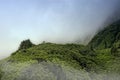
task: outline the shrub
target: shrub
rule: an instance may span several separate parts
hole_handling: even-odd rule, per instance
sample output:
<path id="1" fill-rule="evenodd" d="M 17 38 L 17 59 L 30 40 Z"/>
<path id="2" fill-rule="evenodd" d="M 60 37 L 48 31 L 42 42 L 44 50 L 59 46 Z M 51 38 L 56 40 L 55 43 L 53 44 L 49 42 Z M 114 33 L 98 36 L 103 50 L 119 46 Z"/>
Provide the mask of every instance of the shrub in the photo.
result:
<path id="1" fill-rule="evenodd" d="M 28 39 L 29 40 L 26 40 L 22 41 L 20 45 L 19 50 L 23 49 L 27 49 L 35 45 Z"/>

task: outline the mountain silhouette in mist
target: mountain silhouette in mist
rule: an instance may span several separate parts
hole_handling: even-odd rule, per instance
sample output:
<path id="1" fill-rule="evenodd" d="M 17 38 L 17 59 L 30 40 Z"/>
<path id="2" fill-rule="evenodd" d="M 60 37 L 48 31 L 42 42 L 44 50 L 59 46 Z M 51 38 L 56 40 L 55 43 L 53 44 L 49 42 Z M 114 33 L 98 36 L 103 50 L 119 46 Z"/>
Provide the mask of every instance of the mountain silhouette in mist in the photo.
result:
<path id="1" fill-rule="evenodd" d="M 91 40 L 87 46 L 82 45 L 78 44 L 60 44 L 50 43 L 44 42 L 38 45 L 35 45 L 29 40 L 22 41 L 18 50 L 15 52 L 9 57 L 5 59 L 0 61 L 0 80 L 99 80 L 116 80 L 120 79 L 119 75 L 120 73 L 120 20 L 106 27 L 97 33 L 93 39 Z M 118 75 L 118 76 L 116 75 L 117 73 Z"/>

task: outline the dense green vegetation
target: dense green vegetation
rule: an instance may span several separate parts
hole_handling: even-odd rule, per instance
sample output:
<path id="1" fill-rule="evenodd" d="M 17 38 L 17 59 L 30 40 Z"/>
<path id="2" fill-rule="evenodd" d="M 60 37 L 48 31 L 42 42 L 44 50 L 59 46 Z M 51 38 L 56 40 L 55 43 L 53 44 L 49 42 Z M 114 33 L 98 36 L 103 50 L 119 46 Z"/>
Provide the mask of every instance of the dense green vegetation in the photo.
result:
<path id="1" fill-rule="evenodd" d="M 115 42 L 118 42 L 116 41 L 120 40 L 120 21 L 118 21 L 114 23 L 109 26 L 108 26 L 103 29 L 96 35 L 95 36 L 89 43 L 88 45 L 93 48 L 96 49 L 100 49 L 111 48 Z"/>
<path id="2" fill-rule="evenodd" d="M 92 80 L 98 80 L 95 77 L 91 78 L 91 73 L 94 74 L 100 73 L 101 74 L 112 74 L 110 73 L 120 74 L 120 21 L 117 21 L 111 25 L 107 27 L 106 27 L 97 34 L 96 35 L 90 42 L 87 46 L 82 45 L 78 44 L 62 44 L 48 43 L 44 42 L 38 45 L 34 45 L 30 40 L 26 40 L 22 42 L 21 43 L 19 49 L 15 52 L 9 57 L 5 59 L 0 61 L 0 79 L 3 80 Z M 44 79 L 40 76 L 43 76 L 44 74 Z M 28 76 L 32 75 L 31 76 L 31 77 Z M 90 73 L 89 75 L 87 74 Z M 98 79 L 101 80 L 103 79 Z"/>

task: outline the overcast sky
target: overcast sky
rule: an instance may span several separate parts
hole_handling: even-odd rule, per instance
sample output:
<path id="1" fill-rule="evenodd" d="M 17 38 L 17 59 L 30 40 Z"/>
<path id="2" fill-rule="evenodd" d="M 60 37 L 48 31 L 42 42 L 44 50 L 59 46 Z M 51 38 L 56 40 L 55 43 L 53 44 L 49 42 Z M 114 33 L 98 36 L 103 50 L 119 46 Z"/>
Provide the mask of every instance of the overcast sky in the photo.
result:
<path id="1" fill-rule="evenodd" d="M 55 42 L 60 43 L 65 43 L 77 41 L 81 41 L 85 39 L 87 38 L 85 37 L 93 36 L 97 30 L 98 30 L 115 11 L 115 10 L 119 4 L 119 2 L 120 0 L 0 0 L 0 58 L 3 58 L 9 55 L 10 53 L 15 51 L 18 47 L 21 41 L 25 39 L 31 39 L 32 42 L 37 44 L 43 41 Z"/>

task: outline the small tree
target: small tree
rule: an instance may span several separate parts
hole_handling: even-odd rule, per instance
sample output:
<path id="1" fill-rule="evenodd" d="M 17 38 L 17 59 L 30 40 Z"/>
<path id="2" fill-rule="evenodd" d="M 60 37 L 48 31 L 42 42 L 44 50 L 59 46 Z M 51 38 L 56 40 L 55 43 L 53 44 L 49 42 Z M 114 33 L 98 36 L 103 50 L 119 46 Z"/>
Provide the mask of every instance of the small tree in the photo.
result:
<path id="1" fill-rule="evenodd" d="M 26 40 L 22 41 L 20 45 L 19 50 L 24 49 L 30 48 L 31 47 L 35 45 L 28 39 L 29 40 Z"/>

